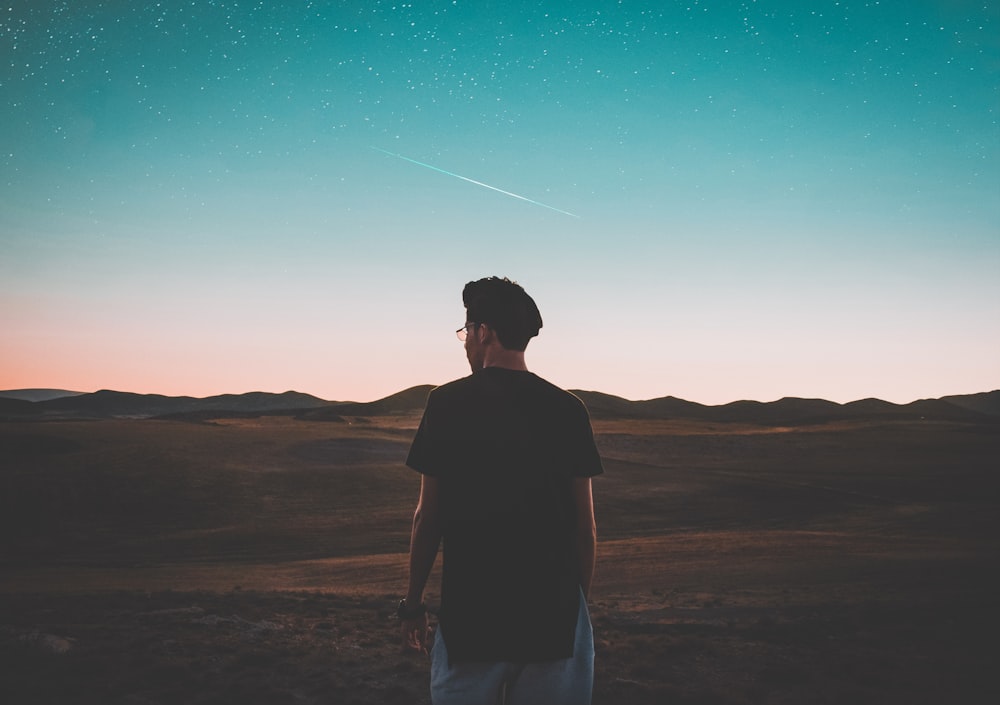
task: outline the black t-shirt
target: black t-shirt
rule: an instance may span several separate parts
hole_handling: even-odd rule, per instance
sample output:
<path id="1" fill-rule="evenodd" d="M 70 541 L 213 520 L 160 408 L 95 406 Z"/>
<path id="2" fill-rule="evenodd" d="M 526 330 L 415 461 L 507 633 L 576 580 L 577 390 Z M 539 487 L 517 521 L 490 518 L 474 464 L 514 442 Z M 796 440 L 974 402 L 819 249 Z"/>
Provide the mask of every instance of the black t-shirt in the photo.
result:
<path id="1" fill-rule="evenodd" d="M 603 472 L 586 408 L 580 399 L 529 372 L 491 367 L 432 390 L 406 465 L 438 480 L 443 536 L 443 566 L 440 622 L 452 661 L 508 661 L 526 663 L 571 657 L 579 602 L 580 570 L 576 544 L 576 510 L 572 488 L 574 477 L 591 477 Z"/>

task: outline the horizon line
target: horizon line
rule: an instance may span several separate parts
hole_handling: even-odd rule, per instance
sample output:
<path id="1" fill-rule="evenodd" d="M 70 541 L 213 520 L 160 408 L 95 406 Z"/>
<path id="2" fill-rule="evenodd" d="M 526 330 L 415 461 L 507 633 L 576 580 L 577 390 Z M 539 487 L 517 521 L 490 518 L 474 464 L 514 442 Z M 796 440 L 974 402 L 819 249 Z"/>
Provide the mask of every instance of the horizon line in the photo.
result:
<path id="1" fill-rule="evenodd" d="M 242 392 L 224 392 L 199 396 L 188 394 L 167 394 L 156 392 L 137 392 L 119 389 L 103 388 L 92 391 L 83 391 L 49 387 L 27 387 L 8 389 L 0 389 L 0 398 L 19 399 L 9 395 L 20 392 L 56 392 L 60 395 L 38 400 L 21 399 L 33 403 L 38 403 L 71 396 L 80 396 L 105 392 L 110 392 L 140 396 L 157 396 L 169 398 L 188 398 L 201 400 L 224 396 L 242 396 L 252 394 L 268 394 L 276 396 L 287 394 L 301 394 L 332 404 L 364 404 L 378 402 L 420 387 L 436 387 L 441 385 L 423 383 L 406 387 L 395 392 L 366 401 L 343 399 L 328 399 L 312 393 L 291 389 L 275 392 L 258 389 Z M 958 397 L 991 394 L 1000 392 L 1000 388 L 979 392 L 950 394 L 934 397 L 920 397 L 907 402 L 894 402 L 873 396 L 863 397 L 845 402 L 838 402 L 822 397 L 809 397 L 786 395 L 766 401 L 758 399 L 742 398 L 716 404 L 709 404 L 667 394 L 643 399 L 633 399 L 595 389 L 567 388 L 570 393 L 579 392 L 601 395 L 623 400 L 630 403 L 639 403 L 670 398 L 707 407 L 725 406 L 743 402 L 769 404 L 788 399 L 810 401 L 822 401 L 842 406 L 863 401 L 874 400 L 901 406 L 923 401 L 943 399 L 947 397 Z"/>

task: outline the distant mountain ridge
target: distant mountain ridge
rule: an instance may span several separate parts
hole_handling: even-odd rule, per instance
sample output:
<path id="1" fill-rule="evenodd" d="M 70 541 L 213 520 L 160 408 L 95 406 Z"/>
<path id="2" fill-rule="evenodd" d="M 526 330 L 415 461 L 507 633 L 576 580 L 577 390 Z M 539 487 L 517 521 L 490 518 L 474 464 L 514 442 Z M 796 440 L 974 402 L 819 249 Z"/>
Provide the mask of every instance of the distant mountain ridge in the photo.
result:
<path id="1" fill-rule="evenodd" d="M 40 389 L 21 389 L 0 391 L 0 398 L 5 398 L 16 399 L 33 402 L 41 401 L 70 396 L 76 396 L 86 394 L 82 392 L 57 389 Z"/>
<path id="2" fill-rule="evenodd" d="M 424 408 L 428 394 L 435 385 L 418 385 L 376 401 L 363 403 L 355 402 L 345 402 L 333 403 L 324 407 L 306 411 L 297 416 L 304 420 L 325 420 L 337 416 L 375 416 L 404 414 L 419 411 Z"/>
<path id="3" fill-rule="evenodd" d="M 329 401 L 301 392 L 225 394 L 203 398 L 140 394 L 107 390 L 90 393 L 67 393 L 34 401 L 0 391 L 0 420 L 11 421 L 128 418 L 158 418 L 195 421 L 217 418 L 271 415 L 283 415 L 313 421 L 343 421 L 345 416 L 361 417 L 420 413 L 433 385 L 418 385 L 372 402 Z M 864 399 L 843 404 L 825 400 L 788 397 L 771 402 L 743 400 L 715 406 L 704 405 L 670 396 L 647 400 L 634 401 L 595 391 L 571 390 L 585 402 L 594 419 L 691 419 L 724 423 L 735 422 L 769 425 L 802 425 L 854 419 L 921 419 L 1000 424 L 1000 390 L 970 395 L 954 395 L 937 399 L 925 399 L 902 405 L 875 399 Z M 15 394 L 27 391 L 57 392 L 61 390 L 12 390 Z"/>
<path id="4" fill-rule="evenodd" d="M 632 401 L 597 392 L 573 390 L 587 405 L 593 418 L 680 419 L 693 419 L 718 422 L 738 422 L 768 425 L 797 425 L 856 419 L 919 419 L 995 423 L 1000 422 L 1000 390 L 970 395 L 959 395 L 938 399 L 924 399 L 901 405 L 877 399 L 865 399 L 841 404 L 825 400 L 788 397 L 771 402 L 743 400 L 715 406 L 704 405 L 671 397 L 640 401 Z"/>
<path id="5" fill-rule="evenodd" d="M 207 412 L 218 412 L 221 417 L 230 412 L 240 415 L 295 411 L 326 406 L 329 402 L 311 395 L 290 391 L 279 394 L 260 392 L 251 392 L 243 394 L 230 394 L 201 398 L 183 396 L 175 397 L 153 394 L 140 394 L 107 390 L 101 390 L 93 393 L 65 396 L 34 402 L 0 396 L 0 418 L 21 417 L 32 417 L 36 419 L 105 418 L 145 418 L 189 414 L 203 415 Z"/>

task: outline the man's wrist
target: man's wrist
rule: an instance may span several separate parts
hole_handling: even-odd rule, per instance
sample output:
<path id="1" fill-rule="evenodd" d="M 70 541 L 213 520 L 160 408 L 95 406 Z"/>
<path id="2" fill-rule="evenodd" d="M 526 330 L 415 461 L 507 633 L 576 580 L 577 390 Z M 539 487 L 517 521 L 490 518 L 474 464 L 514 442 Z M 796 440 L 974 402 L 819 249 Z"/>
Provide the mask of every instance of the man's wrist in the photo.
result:
<path id="1" fill-rule="evenodd" d="M 426 603 L 422 602 L 411 606 L 405 598 L 399 601 L 397 611 L 397 615 L 400 620 L 411 620 L 419 618 L 425 615 L 427 610 Z"/>

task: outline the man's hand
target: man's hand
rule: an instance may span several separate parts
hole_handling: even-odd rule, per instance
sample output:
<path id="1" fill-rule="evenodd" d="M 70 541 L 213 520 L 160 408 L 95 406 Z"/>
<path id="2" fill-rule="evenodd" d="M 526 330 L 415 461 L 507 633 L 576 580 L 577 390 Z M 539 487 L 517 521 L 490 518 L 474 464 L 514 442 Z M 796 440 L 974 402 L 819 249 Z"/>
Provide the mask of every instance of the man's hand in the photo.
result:
<path id="1" fill-rule="evenodd" d="M 409 653 L 414 652 L 427 655 L 428 651 L 428 645 L 430 637 L 430 632 L 428 616 L 426 613 L 414 618 L 401 620 L 402 649 L 404 653 Z"/>

